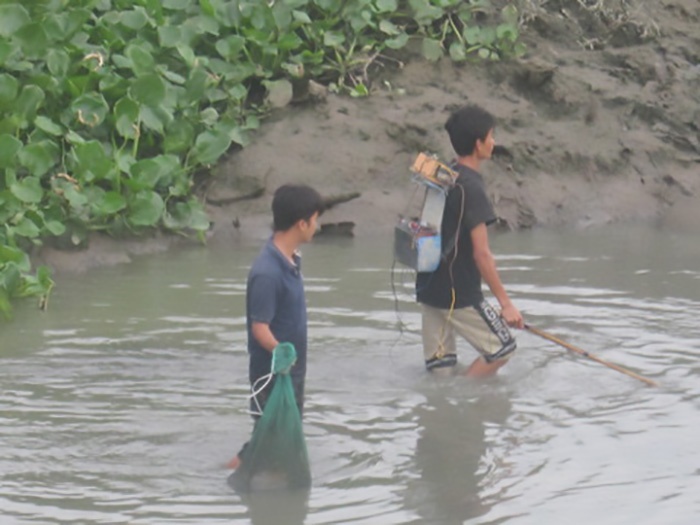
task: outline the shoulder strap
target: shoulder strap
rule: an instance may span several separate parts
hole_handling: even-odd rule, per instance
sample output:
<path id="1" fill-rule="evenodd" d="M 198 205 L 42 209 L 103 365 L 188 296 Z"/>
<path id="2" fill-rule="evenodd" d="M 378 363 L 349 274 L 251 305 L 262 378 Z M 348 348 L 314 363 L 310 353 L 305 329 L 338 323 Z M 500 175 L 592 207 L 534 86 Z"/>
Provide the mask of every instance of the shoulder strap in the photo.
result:
<path id="1" fill-rule="evenodd" d="M 443 260 L 447 261 L 449 256 L 453 251 L 457 243 L 457 240 L 461 232 L 461 220 L 457 225 L 455 232 L 453 237 L 448 240 L 447 244 L 443 248 L 441 256 Z M 453 161 L 450 165 L 450 169 L 459 175 L 459 169 L 457 161 Z M 451 191 L 455 190 L 457 185 L 456 178 L 455 179 L 455 183 Z M 462 197 L 464 198 L 465 195 L 462 187 Z M 462 201 L 462 206 L 466 205 Z"/>

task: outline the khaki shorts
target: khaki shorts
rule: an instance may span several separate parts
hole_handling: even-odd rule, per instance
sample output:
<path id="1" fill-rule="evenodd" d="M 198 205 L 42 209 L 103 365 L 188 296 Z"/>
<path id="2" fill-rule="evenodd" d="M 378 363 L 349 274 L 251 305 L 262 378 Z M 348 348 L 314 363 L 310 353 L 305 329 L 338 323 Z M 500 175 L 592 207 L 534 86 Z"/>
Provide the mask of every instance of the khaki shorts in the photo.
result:
<path id="1" fill-rule="evenodd" d="M 468 307 L 451 310 L 435 308 L 422 304 L 422 334 L 426 367 L 430 370 L 436 368 L 454 366 L 457 362 L 455 334 L 458 334 L 469 342 L 483 357 L 489 363 L 509 358 L 516 348 L 516 342 L 506 324 L 495 309 L 485 300 L 476 307 Z"/>

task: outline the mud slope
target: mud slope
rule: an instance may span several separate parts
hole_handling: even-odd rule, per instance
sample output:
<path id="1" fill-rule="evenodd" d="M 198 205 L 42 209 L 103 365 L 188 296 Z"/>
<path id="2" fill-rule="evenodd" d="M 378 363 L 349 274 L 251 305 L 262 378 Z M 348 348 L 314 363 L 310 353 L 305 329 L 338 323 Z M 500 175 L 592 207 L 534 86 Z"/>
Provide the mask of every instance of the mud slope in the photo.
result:
<path id="1" fill-rule="evenodd" d="M 289 107 L 277 112 L 250 146 L 224 163 L 208 193 L 209 201 L 220 203 L 245 192 L 240 187 L 251 180 L 265 181 L 266 195 L 261 199 L 209 207 L 216 220 L 215 235 L 229 231 L 232 223 L 257 231 L 269 206 L 269 194 L 281 183 L 295 181 L 308 182 L 327 195 L 359 191 L 362 197 L 330 211 L 323 221 L 354 220 L 357 234 L 383 233 L 406 208 L 414 191 L 407 168 L 416 152 L 427 149 L 448 160 L 452 152 L 442 127 L 450 110 L 466 102 L 480 103 L 498 117 L 497 142 L 505 148 L 503 154 L 484 167 L 489 189 L 503 222 L 513 229 L 541 225 L 584 226 L 643 219 L 686 230 L 700 226 L 700 30 L 700 4 L 695 0 L 666 0 L 651 2 L 569 0 L 540 2 L 525 1 L 527 55 L 519 60 L 479 65 L 410 61 L 403 69 L 378 82 L 370 99 L 327 96 L 322 102 Z"/>

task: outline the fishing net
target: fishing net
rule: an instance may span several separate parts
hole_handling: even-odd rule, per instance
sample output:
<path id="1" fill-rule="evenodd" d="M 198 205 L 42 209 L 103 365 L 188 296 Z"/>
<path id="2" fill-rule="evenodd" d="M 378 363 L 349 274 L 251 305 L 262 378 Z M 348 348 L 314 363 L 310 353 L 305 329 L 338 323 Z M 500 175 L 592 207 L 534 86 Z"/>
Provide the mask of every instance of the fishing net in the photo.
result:
<path id="1" fill-rule="evenodd" d="M 273 384 L 272 390 L 263 409 L 262 415 L 255 425 L 250 442 L 240 454 L 241 464 L 230 476 L 228 482 L 236 491 L 247 492 L 258 489 L 307 488 L 311 485 L 311 477 L 301 417 L 296 401 L 290 371 L 296 360 L 296 351 L 292 343 L 280 343 L 273 351 L 271 371 Z"/>

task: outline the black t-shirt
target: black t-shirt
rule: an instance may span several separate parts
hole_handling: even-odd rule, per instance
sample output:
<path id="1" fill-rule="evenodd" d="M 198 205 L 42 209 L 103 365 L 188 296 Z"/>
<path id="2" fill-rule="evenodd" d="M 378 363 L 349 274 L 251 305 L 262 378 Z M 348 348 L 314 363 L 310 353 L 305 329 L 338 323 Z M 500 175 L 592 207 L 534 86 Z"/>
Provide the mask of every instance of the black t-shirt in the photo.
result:
<path id="1" fill-rule="evenodd" d="M 429 273 L 418 273 L 416 283 L 417 301 L 436 308 L 449 309 L 452 302 L 452 288 L 455 290 L 455 308 L 478 305 L 483 299 L 481 288 L 481 276 L 474 259 L 471 232 L 475 227 L 483 223 L 487 225 L 493 223 L 496 219 L 492 204 L 487 196 L 484 182 L 482 176 L 474 170 L 462 165 L 457 165 L 458 176 L 455 187 L 450 190 L 447 196 L 442 224 L 442 241 L 443 257 L 436 271 Z M 450 265 L 453 271 L 450 276 Z"/>

